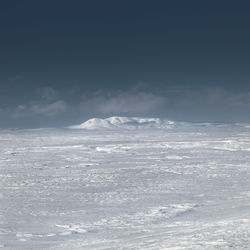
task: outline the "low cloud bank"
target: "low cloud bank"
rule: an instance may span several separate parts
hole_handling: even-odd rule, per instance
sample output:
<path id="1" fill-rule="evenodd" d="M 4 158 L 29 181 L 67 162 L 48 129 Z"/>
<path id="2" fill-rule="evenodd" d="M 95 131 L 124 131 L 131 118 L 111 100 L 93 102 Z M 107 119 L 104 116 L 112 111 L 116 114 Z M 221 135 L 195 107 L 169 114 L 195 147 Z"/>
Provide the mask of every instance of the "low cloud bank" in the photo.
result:
<path id="1" fill-rule="evenodd" d="M 153 93 L 142 91 L 137 92 L 133 91 L 120 91 L 113 93 L 106 93 L 102 91 L 93 94 L 88 97 L 80 103 L 80 107 L 81 111 L 85 113 L 87 112 L 91 112 L 103 114 L 123 113 L 124 114 L 128 113 L 130 114 L 137 113 L 146 114 L 162 108 L 162 107 L 166 106 L 166 98 L 163 96 L 157 95 Z"/>
<path id="2" fill-rule="evenodd" d="M 6 126 L 9 124 L 18 124 L 19 120 L 24 124 L 29 121 L 39 121 L 43 127 L 46 122 L 48 125 L 52 124 L 58 125 L 54 121 L 58 121 L 62 126 L 72 124 L 83 121 L 91 117 L 106 117 L 114 115 L 157 117 L 155 116 L 175 119 L 192 121 L 210 121 L 233 122 L 250 122 L 250 92 L 233 92 L 219 87 L 207 88 L 181 87 L 183 86 L 171 87 L 154 91 L 142 86 L 125 90 L 121 90 L 107 91 L 101 90 L 94 92 L 81 92 L 78 90 L 70 90 L 61 92 L 50 87 L 35 90 L 30 99 L 25 103 L 20 103 L 7 107 L 0 107 L 0 118 L 5 121 Z"/>

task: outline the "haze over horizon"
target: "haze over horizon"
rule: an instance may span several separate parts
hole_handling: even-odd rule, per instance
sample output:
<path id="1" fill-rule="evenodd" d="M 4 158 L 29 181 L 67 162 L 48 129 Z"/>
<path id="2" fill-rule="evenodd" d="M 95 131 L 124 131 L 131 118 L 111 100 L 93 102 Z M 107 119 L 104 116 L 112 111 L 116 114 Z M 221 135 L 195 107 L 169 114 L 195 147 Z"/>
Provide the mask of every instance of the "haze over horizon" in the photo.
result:
<path id="1" fill-rule="evenodd" d="M 63 127 L 81 123 L 92 117 L 128 116 L 155 117 L 184 121 L 203 122 L 250 122 L 250 76 L 249 71 L 250 45 L 250 3 L 245 1 L 211 1 L 207 2 L 185 1 L 172 2 L 166 1 L 76 1 L 5 1 L 0 4 L 0 21 L 1 31 L 0 48 L 1 52 L 0 97 L 0 128 L 8 128 Z"/>

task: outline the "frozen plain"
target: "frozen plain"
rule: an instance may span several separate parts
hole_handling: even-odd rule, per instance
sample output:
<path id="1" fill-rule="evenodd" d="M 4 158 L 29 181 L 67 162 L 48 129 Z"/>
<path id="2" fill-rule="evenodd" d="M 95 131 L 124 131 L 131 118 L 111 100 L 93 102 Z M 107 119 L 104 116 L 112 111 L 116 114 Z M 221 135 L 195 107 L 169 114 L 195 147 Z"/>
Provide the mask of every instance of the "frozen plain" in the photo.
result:
<path id="1" fill-rule="evenodd" d="M 5 130 L 0 130 L 0 185 L 1 189 L 0 200 L 0 249 L 61 249 L 214 249 L 250 249 L 250 127 L 242 125 L 183 124 L 165 129 L 109 129 L 105 130 L 67 129 Z"/>

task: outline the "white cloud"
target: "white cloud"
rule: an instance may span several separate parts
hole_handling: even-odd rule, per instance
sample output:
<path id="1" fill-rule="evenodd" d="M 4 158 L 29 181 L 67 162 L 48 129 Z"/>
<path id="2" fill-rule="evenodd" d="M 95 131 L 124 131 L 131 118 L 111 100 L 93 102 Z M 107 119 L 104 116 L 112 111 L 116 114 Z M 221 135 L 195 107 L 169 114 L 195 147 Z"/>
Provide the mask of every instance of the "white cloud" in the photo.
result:
<path id="1" fill-rule="evenodd" d="M 40 96 L 43 100 L 48 101 L 48 102 L 57 100 L 58 98 L 59 93 L 54 89 L 50 87 L 43 87 L 45 88 L 40 88 L 36 90 L 37 95 Z"/>
<path id="2" fill-rule="evenodd" d="M 98 92 L 85 99 L 81 104 L 81 108 L 82 112 L 92 112 L 104 114 L 117 113 L 150 113 L 162 108 L 166 105 L 166 98 L 155 94 L 141 91 L 140 92 L 128 91 L 120 91 L 113 93 L 106 93 L 102 91 Z"/>
<path id="3" fill-rule="evenodd" d="M 47 104 L 41 103 L 37 103 L 33 102 L 15 107 L 12 113 L 11 117 L 13 118 L 17 118 L 31 116 L 39 115 L 46 116 L 53 116 L 58 115 L 64 112 L 68 109 L 68 104 L 65 102 L 61 100 L 57 100 L 57 101 L 50 103 L 45 103 Z"/>
<path id="4" fill-rule="evenodd" d="M 35 114 L 43 114 L 49 116 L 51 116 L 59 114 L 67 110 L 68 105 L 63 101 L 61 100 L 57 100 L 57 101 L 44 105 L 34 105 L 30 107 L 31 112 L 33 112 Z"/>
<path id="5" fill-rule="evenodd" d="M 92 117 L 106 117 L 111 115 L 140 116 L 159 116 L 174 119 L 200 121 L 204 120 L 211 121 L 250 121 L 249 115 L 250 113 L 250 92 L 233 92 L 217 87 L 205 88 L 183 87 L 179 86 L 171 88 L 162 89 L 157 92 L 150 91 L 148 87 L 138 85 L 127 90 L 113 91 L 108 91 L 100 90 L 93 93 L 76 91 L 69 91 L 65 90 L 61 93 L 49 87 L 37 90 L 32 99 L 12 107 L 0 107 L 0 114 L 3 121 L 11 118 L 15 121 L 38 119 L 45 122 L 55 120 L 59 118 L 67 123 L 73 123 L 77 120 L 83 121 L 87 118 Z"/>

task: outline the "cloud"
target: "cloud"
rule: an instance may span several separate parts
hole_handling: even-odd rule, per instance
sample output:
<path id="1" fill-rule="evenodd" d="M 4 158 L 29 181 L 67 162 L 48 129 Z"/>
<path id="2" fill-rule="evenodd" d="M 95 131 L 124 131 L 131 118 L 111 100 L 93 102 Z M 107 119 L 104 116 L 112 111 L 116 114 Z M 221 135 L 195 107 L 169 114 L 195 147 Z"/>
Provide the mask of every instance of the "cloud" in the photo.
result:
<path id="1" fill-rule="evenodd" d="M 41 98 L 46 101 L 53 101 L 57 100 L 59 95 L 58 91 L 57 91 L 54 89 L 50 87 L 43 87 L 45 88 L 40 88 L 36 90 L 36 92 L 38 95 L 39 97 L 39 94 Z"/>
<path id="2" fill-rule="evenodd" d="M 100 117 L 105 117 L 113 115 L 138 116 L 154 116 L 163 117 L 176 120 L 190 121 L 233 122 L 246 122 L 250 121 L 250 92 L 235 92 L 219 87 L 205 87 L 183 86 L 175 86 L 171 87 L 166 87 L 153 92 L 148 87 L 146 90 L 142 88 L 134 88 L 124 91 L 115 91 L 111 92 L 105 91 L 100 91 L 87 95 L 83 95 L 83 99 L 75 108 L 82 117 L 86 116 L 91 117 L 95 116 Z"/>
<path id="3" fill-rule="evenodd" d="M 50 103 L 45 104 L 37 103 L 31 103 L 23 105 L 19 105 L 16 107 L 14 109 L 11 115 L 12 118 L 16 118 L 34 116 L 40 115 L 45 116 L 55 116 L 65 112 L 68 108 L 68 104 L 61 100 L 57 100 L 57 101 Z"/>
<path id="4" fill-rule="evenodd" d="M 153 112 L 165 106 L 166 104 L 166 98 L 149 92 L 140 91 L 138 92 L 132 91 L 121 91 L 110 93 L 106 93 L 102 91 L 94 94 L 82 101 L 80 105 L 82 112 L 93 112 L 103 114 L 112 114 L 114 113 L 119 114 L 124 114 L 128 113 L 131 114 L 135 113 L 148 114 Z"/>
<path id="5" fill-rule="evenodd" d="M 29 102 L 25 103 L 19 104 L 11 108 L 9 107 L 1 111 L 9 115 L 10 118 L 18 119 L 23 118 L 41 116 L 46 117 L 50 117 L 57 116 L 64 113 L 69 109 L 69 105 L 66 101 L 59 99 L 59 92 L 54 89 L 50 87 L 43 87 L 45 88 L 40 88 L 35 90 L 33 95 L 33 99 L 28 101 Z"/>
<path id="6" fill-rule="evenodd" d="M 61 92 L 50 87 L 41 88 L 34 91 L 31 99 L 26 102 L 21 103 L 17 103 L 13 106 L 4 106 L 0 107 L 0 116 L 1 124 L 8 124 L 21 122 L 23 124 L 28 121 L 32 123 L 33 121 L 37 124 L 44 124 L 49 127 L 52 124 L 62 124 L 69 125 L 81 122 L 92 117 L 99 117 L 103 118 L 114 115 L 134 116 L 161 117 L 178 120 L 195 121 L 250 122 L 250 92 L 237 92 L 231 91 L 218 87 L 201 87 L 197 88 L 193 86 L 178 86 L 150 89 L 148 85 L 140 84 L 126 90 L 117 90 L 109 91 L 101 90 L 92 92 L 75 90 L 65 90 Z"/>

